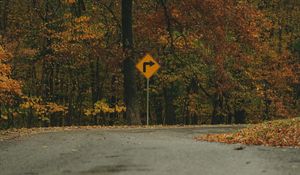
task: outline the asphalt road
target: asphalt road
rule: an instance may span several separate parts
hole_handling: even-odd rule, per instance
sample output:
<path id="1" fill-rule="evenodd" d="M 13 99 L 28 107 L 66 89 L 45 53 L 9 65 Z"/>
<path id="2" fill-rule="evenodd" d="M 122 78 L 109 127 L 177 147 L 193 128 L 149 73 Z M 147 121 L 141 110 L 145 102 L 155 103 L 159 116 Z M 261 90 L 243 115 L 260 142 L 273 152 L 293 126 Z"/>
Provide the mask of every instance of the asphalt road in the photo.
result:
<path id="1" fill-rule="evenodd" d="M 80 131 L 45 133 L 22 138 L 18 140 L 4 141 L 0 142 L 0 175 L 58 175 L 62 174 L 71 175 L 112 175 L 116 174 L 135 175 L 147 174 L 164 175 L 233 175 L 300 175 L 300 149 L 276 148 L 271 148 L 259 146 L 247 146 L 242 150 L 235 150 L 240 145 L 230 145 L 215 143 L 199 142 L 192 139 L 199 134 L 226 132 L 234 130 L 234 128 L 201 128 L 153 129 L 125 129 Z"/>

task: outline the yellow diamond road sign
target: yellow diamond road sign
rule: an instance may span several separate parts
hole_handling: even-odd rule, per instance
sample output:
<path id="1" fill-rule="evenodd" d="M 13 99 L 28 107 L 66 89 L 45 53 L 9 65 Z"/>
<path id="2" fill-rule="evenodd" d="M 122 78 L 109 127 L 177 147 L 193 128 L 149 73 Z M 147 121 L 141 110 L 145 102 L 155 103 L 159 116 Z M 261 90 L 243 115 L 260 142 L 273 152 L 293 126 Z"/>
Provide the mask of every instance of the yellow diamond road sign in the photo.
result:
<path id="1" fill-rule="evenodd" d="M 160 66 L 154 59 L 150 54 L 147 54 L 136 66 L 137 69 L 148 79 L 153 76 L 160 67 Z"/>

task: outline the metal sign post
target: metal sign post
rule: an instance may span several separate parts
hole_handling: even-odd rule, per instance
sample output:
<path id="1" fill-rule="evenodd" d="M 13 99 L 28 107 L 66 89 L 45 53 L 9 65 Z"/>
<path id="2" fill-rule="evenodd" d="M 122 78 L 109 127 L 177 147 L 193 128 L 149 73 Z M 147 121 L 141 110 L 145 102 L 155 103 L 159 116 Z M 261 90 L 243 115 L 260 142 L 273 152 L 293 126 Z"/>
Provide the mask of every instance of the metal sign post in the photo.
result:
<path id="1" fill-rule="evenodd" d="M 149 79 L 147 79 L 147 125 L 149 125 Z"/>
<path id="2" fill-rule="evenodd" d="M 147 99 L 146 103 L 147 105 L 146 109 L 147 117 L 147 125 L 149 125 L 149 91 L 149 80 L 155 73 L 160 67 L 160 65 L 155 61 L 151 55 L 147 54 L 136 66 L 137 69 L 146 77 L 147 81 Z"/>

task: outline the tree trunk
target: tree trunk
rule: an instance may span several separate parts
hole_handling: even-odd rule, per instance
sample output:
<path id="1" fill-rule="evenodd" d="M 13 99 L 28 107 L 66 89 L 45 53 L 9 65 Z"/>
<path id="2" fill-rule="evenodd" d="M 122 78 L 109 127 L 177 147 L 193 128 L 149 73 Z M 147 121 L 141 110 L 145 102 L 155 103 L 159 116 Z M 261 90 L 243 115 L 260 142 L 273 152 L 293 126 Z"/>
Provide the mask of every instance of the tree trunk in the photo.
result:
<path id="1" fill-rule="evenodd" d="M 218 108 L 217 104 L 214 103 L 213 108 L 213 110 L 211 118 L 211 123 L 212 125 L 219 124 L 220 124 L 220 118 L 217 114 L 217 108 Z"/>
<path id="2" fill-rule="evenodd" d="M 176 124 L 176 117 L 175 108 L 173 102 L 174 98 L 173 93 L 173 89 L 172 87 L 170 88 L 164 88 L 163 90 L 165 102 L 165 124 L 169 125 L 173 125 Z"/>
<path id="3" fill-rule="evenodd" d="M 156 124 L 163 124 L 163 114 L 162 116 L 163 112 L 163 103 L 162 105 L 161 100 L 157 100 L 156 107 L 153 109 L 155 109 L 156 119 Z"/>
<path id="4" fill-rule="evenodd" d="M 234 117 L 235 119 L 235 124 L 245 124 L 246 122 L 246 112 L 243 108 L 242 110 L 239 110 L 235 111 Z"/>
<path id="5" fill-rule="evenodd" d="M 90 75 L 91 81 L 90 79 L 91 92 L 92 90 L 91 95 L 93 105 L 97 102 L 96 89 L 96 84 L 97 82 L 95 80 L 95 67 L 93 62 L 91 60 L 90 65 Z"/>
<path id="6" fill-rule="evenodd" d="M 135 64 L 133 58 L 133 41 L 132 20 L 132 0 L 122 0 L 122 39 L 124 55 L 125 55 L 125 59 L 123 62 L 124 85 L 124 99 L 127 110 L 126 113 L 126 117 L 129 124 L 137 125 L 141 124 L 140 116 L 138 114 L 138 110 L 136 100 L 136 94 L 135 70 Z"/>
<path id="7" fill-rule="evenodd" d="M 211 123 L 212 125 L 220 123 L 219 122 L 219 120 L 217 115 L 218 111 L 217 113 L 218 109 L 218 102 L 217 95 L 215 94 L 212 99 L 213 105 L 212 103 L 213 109 L 211 116 Z"/>
<path id="8" fill-rule="evenodd" d="M 4 34 L 6 30 L 8 17 L 9 1 L 10 0 L 5 0 L 2 2 L 0 2 L 1 7 L 0 5 L 1 14 L 0 15 L 1 15 L 0 18 L 0 34 Z"/>

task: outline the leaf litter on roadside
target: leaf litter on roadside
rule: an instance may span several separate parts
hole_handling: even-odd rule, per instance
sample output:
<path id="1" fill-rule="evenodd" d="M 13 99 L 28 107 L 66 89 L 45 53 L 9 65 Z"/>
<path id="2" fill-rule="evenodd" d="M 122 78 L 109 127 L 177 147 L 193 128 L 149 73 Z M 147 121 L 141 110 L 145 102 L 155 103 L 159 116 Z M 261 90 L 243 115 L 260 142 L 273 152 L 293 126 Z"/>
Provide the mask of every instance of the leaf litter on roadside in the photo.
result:
<path id="1" fill-rule="evenodd" d="M 296 147 L 300 148 L 300 121 L 299 117 L 294 119 L 278 120 L 274 121 L 266 122 L 259 124 L 252 125 L 247 128 L 239 130 L 239 131 L 234 133 L 220 134 L 211 134 L 203 135 L 196 137 L 196 140 L 202 141 L 215 142 L 220 142 L 224 143 L 233 144 L 239 143 L 249 145 L 263 145 L 267 146 L 288 147 Z"/>

